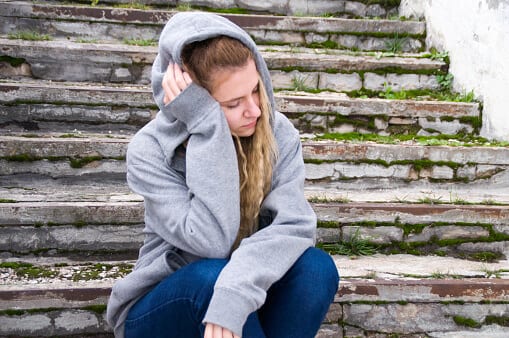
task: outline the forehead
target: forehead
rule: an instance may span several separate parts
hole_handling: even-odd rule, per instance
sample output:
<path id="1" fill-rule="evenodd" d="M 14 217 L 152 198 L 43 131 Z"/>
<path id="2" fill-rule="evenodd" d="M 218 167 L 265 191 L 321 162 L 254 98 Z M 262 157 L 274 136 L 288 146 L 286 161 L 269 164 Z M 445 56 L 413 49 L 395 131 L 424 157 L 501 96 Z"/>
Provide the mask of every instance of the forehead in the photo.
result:
<path id="1" fill-rule="evenodd" d="M 228 101 L 248 95 L 251 93 L 258 83 L 258 74 L 255 63 L 251 58 L 243 67 L 230 68 L 218 70 L 214 76 L 212 95 L 217 101 L 222 102 Z"/>

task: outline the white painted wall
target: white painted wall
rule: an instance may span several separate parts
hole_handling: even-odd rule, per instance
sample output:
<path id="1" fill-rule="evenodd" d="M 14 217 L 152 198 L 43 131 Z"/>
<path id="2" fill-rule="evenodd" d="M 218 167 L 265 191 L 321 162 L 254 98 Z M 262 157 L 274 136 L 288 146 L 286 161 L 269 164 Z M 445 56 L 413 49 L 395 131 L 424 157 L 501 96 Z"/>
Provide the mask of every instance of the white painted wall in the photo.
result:
<path id="1" fill-rule="evenodd" d="M 427 48 L 434 47 L 441 51 L 448 51 L 451 63 L 450 71 L 454 76 L 453 88 L 461 92 L 473 90 L 477 98 L 484 102 L 482 135 L 488 138 L 509 141 L 509 0 L 401 0 L 400 15 L 425 18 L 427 29 Z"/>

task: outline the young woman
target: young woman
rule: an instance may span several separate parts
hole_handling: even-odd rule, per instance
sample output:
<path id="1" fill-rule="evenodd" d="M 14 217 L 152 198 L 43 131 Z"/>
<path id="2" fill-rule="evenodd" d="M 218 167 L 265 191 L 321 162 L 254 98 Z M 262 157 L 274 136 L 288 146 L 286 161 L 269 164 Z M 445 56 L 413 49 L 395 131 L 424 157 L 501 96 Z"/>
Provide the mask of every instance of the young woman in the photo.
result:
<path id="1" fill-rule="evenodd" d="M 161 34 L 159 52 L 152 69 L 153 92 L 160 111 L 154 120 L 139 131 L 129 145 L 127 156 L 127 179 L 132 190 L 145 198 L 145 241 L 133 272 L 115 284 L 108 305 L 107 318 L 117 337 L 177 337 L 181 338 L 268 337 L 283 338 L 314 337 L 337 290 L 339 279 L 337 270 L 330 256 L 314 247 L 316 216 L 303 196 L 304 168 L 298 132 L 283 115 L 275 111 L 271 81 L 267 67 L 251 38 L 240 28 L 222 17 L 205 13 L 181 13 L 172 17 Z"/>

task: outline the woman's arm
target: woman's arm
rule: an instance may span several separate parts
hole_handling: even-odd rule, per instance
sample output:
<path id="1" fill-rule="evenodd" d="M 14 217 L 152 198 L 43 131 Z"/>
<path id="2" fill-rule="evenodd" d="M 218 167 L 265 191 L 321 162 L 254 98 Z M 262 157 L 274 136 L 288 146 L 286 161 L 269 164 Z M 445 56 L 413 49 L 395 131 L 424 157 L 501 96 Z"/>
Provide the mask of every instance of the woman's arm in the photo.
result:
<path id="1" fill-rule="evenodd" d="M 195 84 L 190 84 L 168 104 L 163 108 L 154 121 L 134 137 L 128 148 L 127 161 L 127 178 L 131 189 L 144 197 L 145 209 L 146 231 L 153 232 L 172 245 L 190 253 L 203 257 L 227 257 L 238 230 L 240 216 L 239 175 L 235 149 L 227 122 L 218 104 L 205 89 Z M 185 177 L 170 165 L 176 147 L 187 138 Z"/>
<path id="2" fill-rule="evenodd" d="M 242 241 L 238 249 L 234 251 L 229 262 L 222 271 L 216 283 L 213 296 L 204 320 L 226 327 L 240 335 L 244 323 L 248 315 L 262 306 L 266 298 L 266 292 L 272 284 L 281 278 L 290 268 L 306 249 L 314 245 L 316 226 L 316 216 L 304 196 L 304 166 L 299 135 L 288 120 L 279 114 L 275 118 L 276 126 L 275 133 L 279 148 L 279 157 L 274 173 L 272 189 L 265 199 L 262 205 L 262 210 L 270 212 L 273 220 L 271 224 Z"/>

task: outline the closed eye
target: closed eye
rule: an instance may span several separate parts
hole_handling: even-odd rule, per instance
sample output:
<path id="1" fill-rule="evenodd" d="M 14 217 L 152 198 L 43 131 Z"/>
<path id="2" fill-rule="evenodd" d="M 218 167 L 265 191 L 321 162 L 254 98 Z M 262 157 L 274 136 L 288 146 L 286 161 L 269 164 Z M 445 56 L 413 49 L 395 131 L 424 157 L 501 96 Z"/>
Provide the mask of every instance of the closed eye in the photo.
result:
<path id="1" fill-rule="evenodd" d="M 229 102 L 223 106 L 227 107 L 225 108 L 232 109 L 238 107 L 240 103 L 240 100 L 236 100 L 232 102 Z"/>

